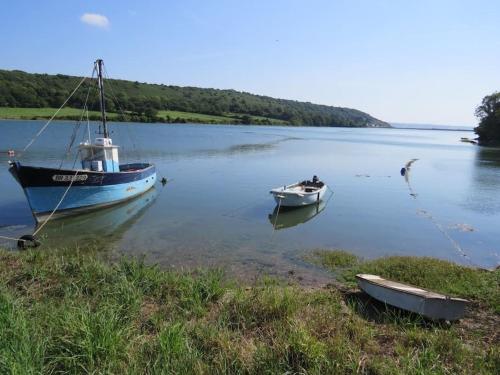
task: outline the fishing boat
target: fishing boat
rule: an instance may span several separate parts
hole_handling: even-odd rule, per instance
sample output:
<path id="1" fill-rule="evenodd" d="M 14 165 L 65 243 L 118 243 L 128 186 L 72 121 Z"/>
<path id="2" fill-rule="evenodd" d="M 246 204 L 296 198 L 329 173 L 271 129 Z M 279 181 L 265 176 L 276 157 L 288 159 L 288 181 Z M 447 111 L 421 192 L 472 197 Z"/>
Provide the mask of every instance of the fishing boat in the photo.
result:
<path id="1" fill-rule="evenodd" d="M 101 115 L 101 124 L 98 135 L 93 143 L 90 139 L 79 144 L 78 151 L 80 156 L 81 168 L 73 169 L 51 168 L 38 166 L 24 165 L 17 161 L 11 161 L 9 171 L 19 183 L 23 189 L 33 214 L 37 222 L 59 217 L 76 214 L 126 201 L 147 191 L 154 186 L 156 179 L 155 165 L 148 163 L 119 164 L 119 146 L 113 144 L 106 119 L 103 73 L 103 61 L 99 58 L 94 65 L 94 70 L 97 74 L 97 82 Z"/>
<path id="2" fill-rule="evenodd" d="M 318 203 L 322 200 L 328 187 L 326 184 L 319 180 L 317 176 L 314 176 L 312 180 L 306 180 L 289 185 L 287 185 L 273 189 L 269 193 L 273 195 L 276 202 L 279 206 L 288 207 L 298 207 Z"/>
<path id="3" fill-rule="evenodd" d="M 359 287 L 370 296 L 382 302 L 411 312 L 416 313 L 433 320 L 446 320 L 451 321 L 461 319 L 464 315 L 466 306 L 468 301 L 464 299 L 451 297 L 413 286 L 385 279 L 377 275 L 363 274 L 358 274 L 356 277 Z"/>

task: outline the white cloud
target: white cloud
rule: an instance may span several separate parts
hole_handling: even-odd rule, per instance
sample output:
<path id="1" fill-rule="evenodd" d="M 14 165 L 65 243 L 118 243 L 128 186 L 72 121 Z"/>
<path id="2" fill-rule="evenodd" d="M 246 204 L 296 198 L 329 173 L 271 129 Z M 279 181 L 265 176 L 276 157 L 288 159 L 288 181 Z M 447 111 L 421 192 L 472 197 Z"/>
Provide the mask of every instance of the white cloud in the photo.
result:
<path id="1" fill-rule="evenodd" d="M 92 13 L 84 13 L 80 18 L 81 21 L 89 25 L 101 28 L 106 28 L 108 27 L 110 23 L 107 17 L 103 15 Z"/>

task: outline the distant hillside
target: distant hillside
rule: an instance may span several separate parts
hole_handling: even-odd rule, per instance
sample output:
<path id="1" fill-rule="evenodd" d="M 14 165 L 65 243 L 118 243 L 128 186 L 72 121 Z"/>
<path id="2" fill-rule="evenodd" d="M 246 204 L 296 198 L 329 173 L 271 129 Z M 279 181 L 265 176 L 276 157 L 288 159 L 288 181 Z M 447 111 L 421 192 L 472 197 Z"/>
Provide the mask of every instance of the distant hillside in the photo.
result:
<path id="1" fill-rule="evenodd" d="M 142 83 L 122 80 L 108 79 L 105 84 L 107 96 L 106 101 L 108 112 L 117 114 L 112 116 L 115 121 L 139 121 L 148 122 L 152 121 L 175 122 L 207 122 L 298 125 L 354 127 L 391 127 L 388 123 L 379 120 L 366 113 L 354 109 L 328 106 L 290 100 L 279 99 L 230 90 L 224 90 L 190 87 L 183 87 Z M 0 107 L 19 108 L 29 108 L 30 118 L 46 118 L 45 110 L 37 114 L 36 108 L 58 108 L 82 78 L 63 75 L 34 74 L 18 71 L 0 70 Z M 87 92 L 88 85 L 80 89 L 68 102 L 68 106 L 74 108 L 82 108 Z M 98 103 L 96 91 L 93 87 L 89 109 L 98 111 Z M 6 113 L 17 113 L 19 118 L 24 118 L 21 110 L 3 112 Z M 58 118 L 74 118 L 74 115 L 63 116 Z"/>

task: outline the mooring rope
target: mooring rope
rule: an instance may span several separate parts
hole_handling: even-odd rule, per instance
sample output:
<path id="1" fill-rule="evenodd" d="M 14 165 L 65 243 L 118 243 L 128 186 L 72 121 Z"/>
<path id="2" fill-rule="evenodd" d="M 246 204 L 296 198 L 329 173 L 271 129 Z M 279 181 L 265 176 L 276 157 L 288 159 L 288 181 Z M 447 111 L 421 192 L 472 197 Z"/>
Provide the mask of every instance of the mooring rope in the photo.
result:
<path id="1" fill-rule="evenodd" d="M 276 215 L 276 216 L 273 226 L 273 234 L 276 229 L 276 226 L 280 210 L 281 206 L 282 199 L 280 196 L 279 199 Z"/>
<path id="2" fill-rule="evenodd" d="M 456 252 L 460 254 L 464 258 L 472 265 L 477 266 L 477 264 L 473 262 L 469 255 L 467 254 L 457 241 L 453 239 L 446 229 L 427 211 L 417 206 L 418 207 L 417 212 L 423 215 L 428 218 L 431 222 L 438 230 L 450 243 Z M 418 194 L 414 191 L 410 181 L 410 178 L 409 174 L 412 164 L 419 159 L 412 159 L 404 165 L 406 169 L 405 172 L 404 177 L 411 195 L 415 201 L 420 207 L 420 201 L 418 198 Z"/>
<path id="3" fill-rule="evenodd" d="M 5 239 L 15 241 L 24 241 L 22 242 L 28 241 L 23 239 L 10 237 L 4 236 L 0 236 L 1 239 Z"/>
<path id="4" fill-rule="evenodd" d="M 72 178 L 69 185 L 68 186 L 60 200 L 54 209 L 44 222 L 40 225 L 33 234 L 34 237 L 47 223 L 50 220 L 61 204 L 66 196 L 69 190 L 72 186 L 74 181 L 76 180 L 76 176 L 78 175 L 79 171 L 77 170 L 75 174 Z"/>

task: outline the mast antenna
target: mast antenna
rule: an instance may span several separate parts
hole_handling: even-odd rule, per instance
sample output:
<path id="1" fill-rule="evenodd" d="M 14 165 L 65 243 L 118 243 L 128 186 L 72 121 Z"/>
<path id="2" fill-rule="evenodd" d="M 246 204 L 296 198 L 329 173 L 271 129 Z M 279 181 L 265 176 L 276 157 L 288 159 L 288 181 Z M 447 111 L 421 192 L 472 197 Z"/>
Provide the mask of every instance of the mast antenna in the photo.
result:
<path id="1" fill-rule="evenodd" d="M 101 114 L 103 129 L 103 134 L 105 138 L 109 137 L 106 120 L 105 101 L 104 93 L 103 72 L 103 61 L 102 59 L 98 59 L 95 63 L 97 71 L 98 77 L 98 84 L 100 92 L 100 104 Z"/>

